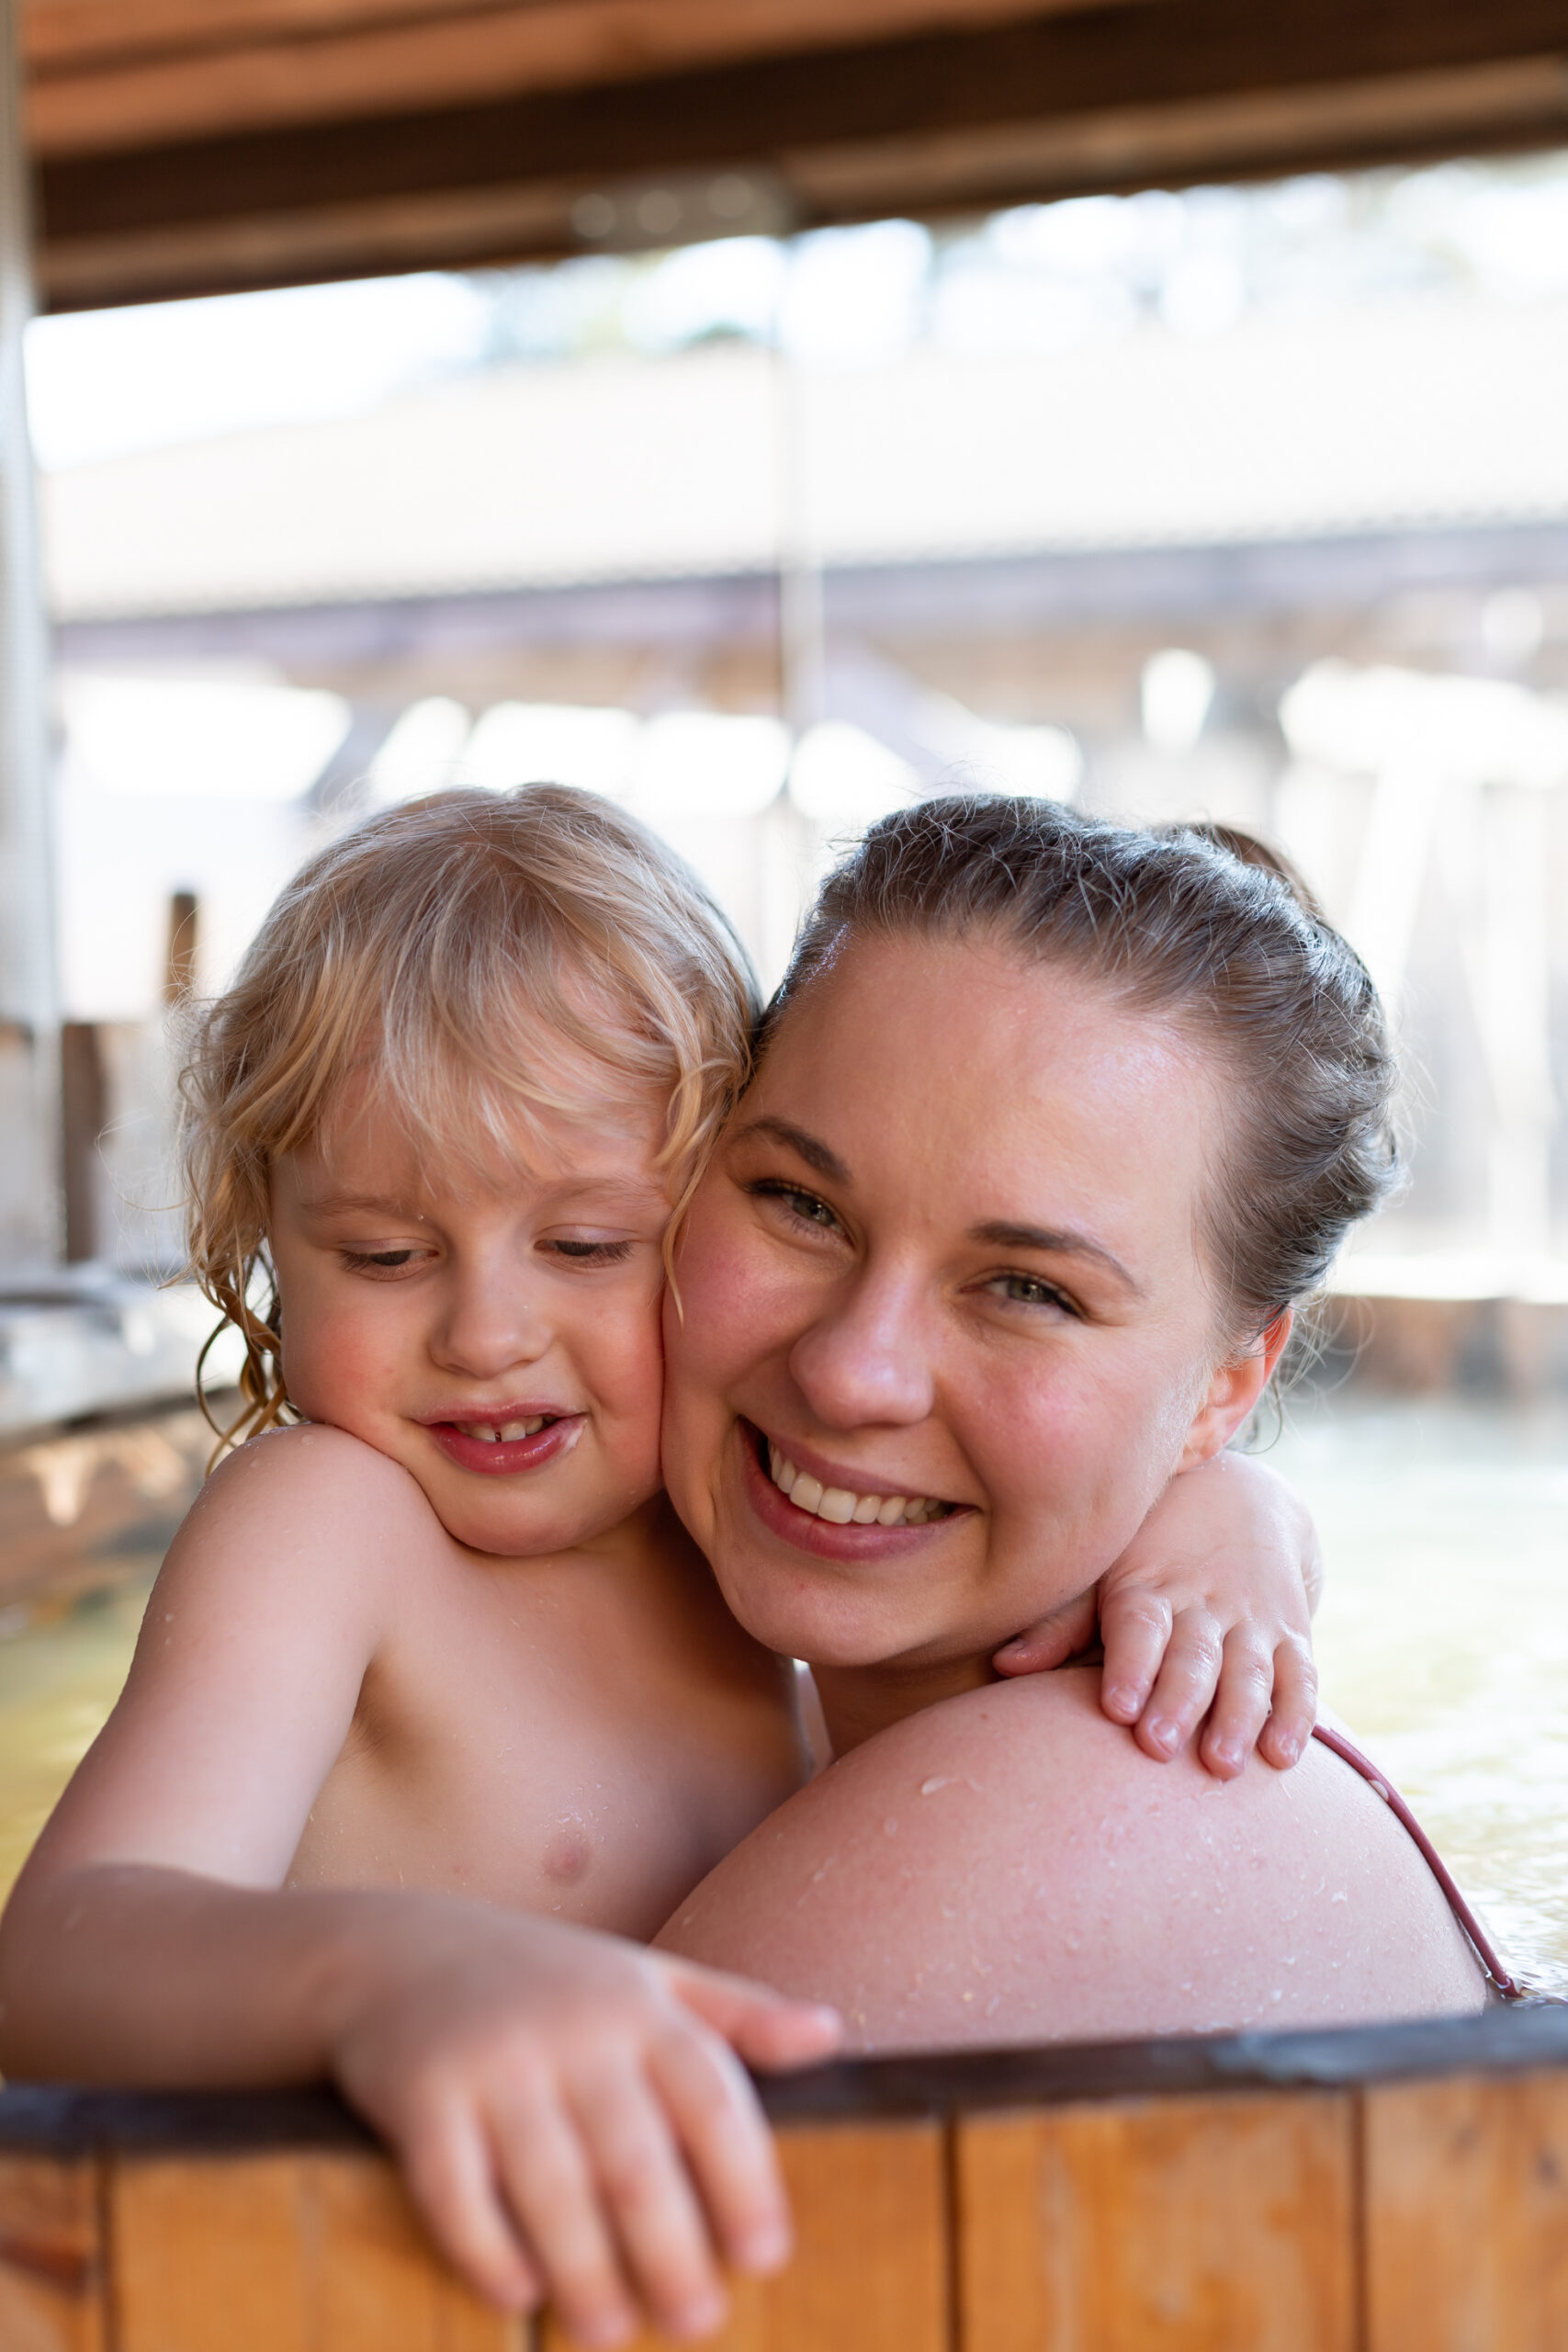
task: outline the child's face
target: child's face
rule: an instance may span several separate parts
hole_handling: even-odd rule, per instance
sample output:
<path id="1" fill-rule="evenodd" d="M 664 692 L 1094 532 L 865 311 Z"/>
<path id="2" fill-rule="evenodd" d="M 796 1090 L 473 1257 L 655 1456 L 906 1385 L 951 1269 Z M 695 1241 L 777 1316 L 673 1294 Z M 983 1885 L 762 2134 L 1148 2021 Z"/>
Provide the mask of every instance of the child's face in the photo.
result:
<path id="1" fill-rule="evenodd" d="M 456 1152 L 444 1163 L 415 1148 L 368 1081 L 347 1088 L 316 1142 L 277 1162 L 273 1177 L 271 1241 L 282 1304 L 283 1366 L 289 1399 L 307 1419 L 336 1425 L 403 1464 L 417 1479 L 449 1533 L 479 1551 L 510 1555 L 545 1554 L 587 1541 L 615 1527 L 660 1489 L 661 1235 L 671 1204 L 653 1159 L 661 1134 L 661 1102 L 626 1095 L 592 1123 L 540 1112 L 525 1152 L 478 1173 Z"/>

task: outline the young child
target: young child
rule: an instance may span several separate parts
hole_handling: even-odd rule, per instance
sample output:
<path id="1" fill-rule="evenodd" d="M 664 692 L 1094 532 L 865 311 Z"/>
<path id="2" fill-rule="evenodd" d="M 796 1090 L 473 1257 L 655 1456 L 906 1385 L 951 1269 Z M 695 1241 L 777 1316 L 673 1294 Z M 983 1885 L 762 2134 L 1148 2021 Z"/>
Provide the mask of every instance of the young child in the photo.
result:
<path id="1" fill-rule="evenodd" d="M 244 1444 L 212 1476 L 158 1577 L 124 1695 L 38 1844 L 0 1930 L 0 2063 L 9 2075 L 173 2086 L 333 2079 L 394 2146 L 434 2235 L 480 2291 L 514 2309 L 549 2296 L 584 2344 L 622 2340 L 644 2307 L 669 2334 L 702 2334 L 723 2315 L 718 2263 L 766 2270 L 787 2255 L 787 2222 L 769 2138 L 742 2065 L 792 2065 L 831 2052 L 832 2016 L 640 1948 L 692 1886 L 808 1773 L 791 1669 L 742 1634 L 660 1491 L 660 1328 L 664 1237 L 743 1078 L 753 1000 L 745 962 L 719 915 L 674 858 L 609 805 L 561 788 L 448 794 L 380 816 L 321 853 L 285 892 L 205 1027 L 187 1080 L 194 1265 L 246 1343 Z M 1215 1692 L 1208 1760 L 1238 1770 L 1267 1716 L 1266 1752 L 1286 1763 L 1312 1724 L 1303 1511 L 1269 1474 L 1233 1460 L 1178 1481 L 1102 1593 L 1108 1702 L 1158 1753 L 1175 1752 Z M 1018 1669 L 1052 1662 L 1093 1635 L 1092 1607 L 1019 1645 Z"/>

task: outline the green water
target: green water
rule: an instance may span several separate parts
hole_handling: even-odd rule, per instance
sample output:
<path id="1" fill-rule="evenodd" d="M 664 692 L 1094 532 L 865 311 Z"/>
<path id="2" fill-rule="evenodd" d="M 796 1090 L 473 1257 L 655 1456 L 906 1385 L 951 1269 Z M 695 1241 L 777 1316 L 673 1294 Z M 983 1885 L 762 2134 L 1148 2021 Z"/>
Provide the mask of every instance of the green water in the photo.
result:
<path id="1" fill-rule="evenodd" d="M 0 1612 L 0 1889 L 8 1889 L 63 1784 L 105 1721 L 125 1679 L 146 1598 L 159 1562 L 154 1556 L 115 1564 L 122 1573 L 114 1587 L 73 1602 L 68 1609 L 10 1607 Z"/>
<path id="2" fill-rule="evenodd" d="M 1324 1696 L 1364 1738 L 1411 1802 L 1516 1970 L 1543 1988 L 1568 1992 L 1568 1408 L 1491 1408 L 1444 1402 L 1346 1405 L 1302 1405 L 1270 1459 L 1305 1492 L 1320 1524 L 1329 1578 L 1316 1632 Z"/>
<path id="3" fill-rule="evenodd" d="M 1317 1633 L 1325 1697 L 1366 1741 L 1411 1800 L 1516 1968 L 1540 1984 L 1568 1991 L 1568 1406 L 1522 1411 L 1459 1405 L 1304 1400 L 1293 1405 L 1287 1431 L 1269 1457 L 1306 1492 L 1323 1533 L 1329 1579 Z M 127 1580 L 59 1614 L 0 1611 L 0 1888 L 8 1885 L 62 1784 L 100 1725 L 123 1679 L 156 1560 L 126 1563 Z"/>

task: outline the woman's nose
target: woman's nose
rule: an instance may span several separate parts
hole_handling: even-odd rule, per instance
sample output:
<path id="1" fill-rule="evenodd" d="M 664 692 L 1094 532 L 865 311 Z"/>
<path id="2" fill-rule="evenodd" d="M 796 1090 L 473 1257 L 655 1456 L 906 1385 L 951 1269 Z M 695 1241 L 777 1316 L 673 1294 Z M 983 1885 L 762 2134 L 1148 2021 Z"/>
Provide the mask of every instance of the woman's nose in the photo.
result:
<path id="1" fill-rule="evenodd" d="M 934 1400 L 934 1370 L 927 1330 L 915 1301 L 895 1285 L 855 1283 L 796 1340 L 790 1356 L 790 1370 L 809 1409 L 823 1426 L 843 1430 L 874 1425 L 910 1425 L 930 1417 Z"/>
<path id="2" fill-rule="evenodd" d="M 466 1270 L 455 1278 L 431 1338 L 431 1356 L 439 1366 L 475 1378 L 492 1379 L 521 1364 L 536 1363 L 551 1344 L 550 1326 L 514 1278 L 510 1281 L 494 1268 Z"/>

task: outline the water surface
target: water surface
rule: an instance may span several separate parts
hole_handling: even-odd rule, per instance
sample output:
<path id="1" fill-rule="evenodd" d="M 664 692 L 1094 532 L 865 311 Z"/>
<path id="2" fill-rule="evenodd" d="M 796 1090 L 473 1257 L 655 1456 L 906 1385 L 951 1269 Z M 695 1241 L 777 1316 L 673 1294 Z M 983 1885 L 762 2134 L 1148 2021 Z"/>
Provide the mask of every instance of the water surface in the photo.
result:
<path id="1" fill-rule="evenodd" d="M 1300 1485 L 1317 1516 L 1329 1567 L 1317 1638 L 1325 1693 L 1409 1796 L 1516 1971 L 1551 1989 L 1568 1991 L 1568 1405 L 1522 1409 L 1467 1404 L 1307 1397 L 1292 1405 L 1286 1432 L 1268 1456 Z M 0 1611 L 0 1888 L 8 1885 L 61 1786 L 103 1722 L 123 1678 L 156 1560 L 127 1562 L 122 1581 L 67 1611 Z"/>

